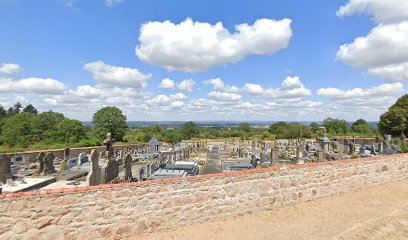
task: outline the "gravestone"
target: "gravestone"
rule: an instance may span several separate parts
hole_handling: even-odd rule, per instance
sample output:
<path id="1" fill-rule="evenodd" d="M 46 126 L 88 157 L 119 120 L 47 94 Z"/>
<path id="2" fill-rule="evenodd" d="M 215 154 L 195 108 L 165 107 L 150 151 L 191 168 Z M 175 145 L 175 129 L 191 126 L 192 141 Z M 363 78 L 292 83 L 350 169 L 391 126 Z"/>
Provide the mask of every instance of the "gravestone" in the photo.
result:
<path id="1" fill-rule="evenodd" d="M 64 149 L 63 158 L 64 160 L 68 160 L 70 157 L 70 149 L 71 148 L 67 147 Z"/>
<path id="2" fill-rule="evenodd" d="M 88 156 L 85 152 L 81 153 L 80 153 L 78 157 L 78 167 L 79 167 L 83 164 L 89 161 Z"/>
<path id="3" fill-rule="evenodd" d="M 11 158 L 7 156 L 9 155 L 4 154 L 0 154 L 0 180 L 3 184 L 7 182 L 7 180 L 12 178 L 11 167 Z"/>
<path id="4" fill-rule="evenodd" d="M 54 159 L 55 159 L 54 155 L 50 152 L 49 152 L 45 155 L 44 160 L 44 167 L 42 173 L 42 175 L 48 175 L 53 173 L 56 172 L 54 165 Z"/>
<path id="5" fill-rule="evenodd" d="M 36 160 L 37 167 L 36 174 L 38 175 L 42 173 L 44 169 L 44 160 L 45 154 L 42 152 L 41 152 L 37 155 Z"/>
<path id="6" fill-rule="evenodd" d="M 126 154 L 125 159 L 125 180 L 131 180 L 133 178 L 132 175 L 132 158 L 130 154 Z"/>
<path id="7" fill-rule="evenodd" d="M 364 146 L 360 146 L 359 150 L 359 154 L 361 155 L 365 154 L 365 152 L 366 148 Z"/>
<path id="8" fill-rule="evenodd" d="M 91 159 L 90 164 L 90 170 L 86 178 L 86 182 L 88 183 L 88 186 L 92 186 L 100 184 L 99 183 L 99 179 L 100 175 L 99 170 L 99 161 L 96 150 L 94 148 L 91 152 L 90 159 Z"/>
<path id="9" fill-rule="evenodd" d="M 118 162 L 113 160 L 108 160 L 110 161 L 105 161 L 101 172 L 101 183 L 105 184 L 110 182 L 118 178 L 119 171 Z"/>

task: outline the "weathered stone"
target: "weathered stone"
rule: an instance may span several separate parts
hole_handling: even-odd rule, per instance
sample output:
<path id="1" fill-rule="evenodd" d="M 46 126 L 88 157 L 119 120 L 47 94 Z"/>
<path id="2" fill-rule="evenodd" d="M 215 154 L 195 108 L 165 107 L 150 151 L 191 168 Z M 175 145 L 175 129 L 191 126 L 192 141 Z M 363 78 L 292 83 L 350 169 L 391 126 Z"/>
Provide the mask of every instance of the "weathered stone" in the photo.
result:
<path id="1" fill-rule="evenodd" d="M 94 148 L 91 152 L 91 154 L 90 159 L 91 157 L 90 166 L 90 170 L 86 178 L 86 180 L 88 184 L 88 186 L 92 186 L 100 184 L 99 177 L 100 177 L 99 166 L 99 162 L 96 150 Z"/>
<path id="2" fill-rule="evenodd" d="M 0 154 L 0 180 L 2 183 L 6 183 L 7 181 L 7 179 L 11 179 L 12 178 L 11 167 L 11 160 L 9 156 L 5 154 Z"/>

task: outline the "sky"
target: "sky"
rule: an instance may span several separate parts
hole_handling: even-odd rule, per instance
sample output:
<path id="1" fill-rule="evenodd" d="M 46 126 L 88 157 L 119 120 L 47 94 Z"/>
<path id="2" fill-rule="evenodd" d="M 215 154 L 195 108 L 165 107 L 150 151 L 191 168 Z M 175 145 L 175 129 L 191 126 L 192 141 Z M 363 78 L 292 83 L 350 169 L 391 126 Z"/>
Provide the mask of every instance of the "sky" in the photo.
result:
<path id="1" fill-rule="evenodd" d="M 82 120 L 91 120 L 94 112 L 105 106 L 115 106 L 121 109 L 129 120 L 152 121 L 227 120 L 250 121 L 256 120 L 285 121 L 320 121 L 328 117 L 345 119 L 351 121 L 361 118 L 377 122 L 380 115 L 401 96 L 407 92 L 408 70 L 408 1 L 404 0 L 253 0 L 241 1 L 191 0 L 145 1 L 123 0 L 0 0 L 0 104 L 7 108 L 19 101 L 24 106 L 31 103 L 41 111 L 51 110 L 63 113 L 66 117 Z"/>

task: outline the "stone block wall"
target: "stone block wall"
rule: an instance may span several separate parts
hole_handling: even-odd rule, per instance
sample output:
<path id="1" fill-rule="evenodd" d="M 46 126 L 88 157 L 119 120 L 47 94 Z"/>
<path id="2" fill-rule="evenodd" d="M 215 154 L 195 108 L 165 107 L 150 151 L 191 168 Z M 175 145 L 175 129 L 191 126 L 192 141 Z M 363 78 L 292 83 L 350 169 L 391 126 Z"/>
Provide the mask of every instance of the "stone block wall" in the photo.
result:
<path id="1" fill-rule="evenodd" d="M 289 166 L 285 168 L 270 168 L 192 177 L 183 179 L 169 179 L 144 182 L 104 185 L 73 189 L 61 189 L 27 193 L 0 195 L 0 239 L 36 238 L 47 239 L 59 238 L 72 239 L 91 239 L 111 237 L 125 237 L 147 231 L 151 231 L 216 219 L 223 219 L 251 212 L 276 208 L 284 205 L 293 204 L 365 187 L 408 178 L 408 153 L 396 155 Z"/>

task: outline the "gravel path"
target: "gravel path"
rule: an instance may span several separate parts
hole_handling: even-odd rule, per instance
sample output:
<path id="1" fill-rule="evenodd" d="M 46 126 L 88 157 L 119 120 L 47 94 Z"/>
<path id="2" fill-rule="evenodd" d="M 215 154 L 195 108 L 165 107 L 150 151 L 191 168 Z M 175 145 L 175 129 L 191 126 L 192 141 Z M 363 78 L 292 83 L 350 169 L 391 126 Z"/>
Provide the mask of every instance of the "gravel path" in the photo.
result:
<path id="1" fill-rule="evenodd" d="M 135 239 L 153 240 L 166 239 L 175 239 L 179 240 L 186 239 L 202 240 L 215 239 L 241 239 L 245 240 L 256 239 L 294 239 L 298 240 L 305 239 L 338 239 L 372 239 L 376 240 L 397 239 L 408 239 L 408 180 L 392 183 L 347 193 L 339 194 L 334 196 L 267 211 L 249 214 L 222 221 L 204 222 L 193 225 L 180 227 L 172 230 L 135 236 Z"/>

